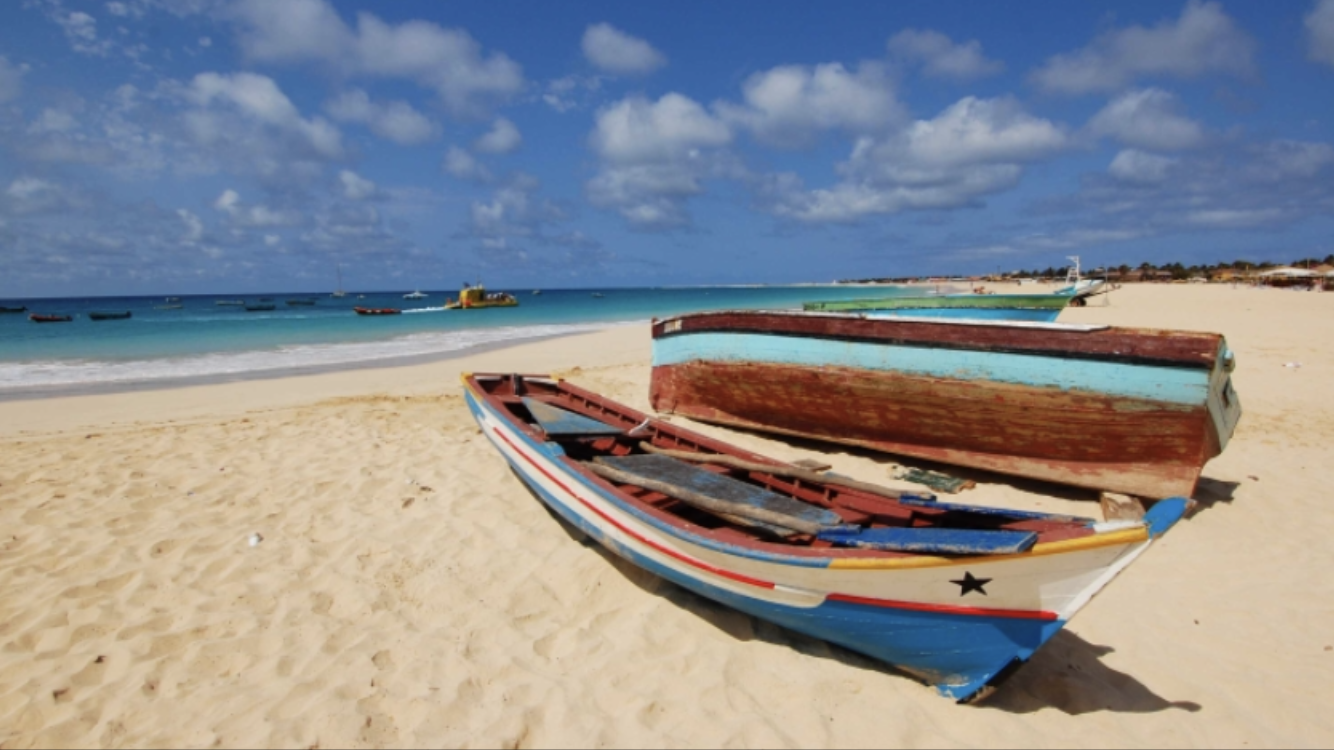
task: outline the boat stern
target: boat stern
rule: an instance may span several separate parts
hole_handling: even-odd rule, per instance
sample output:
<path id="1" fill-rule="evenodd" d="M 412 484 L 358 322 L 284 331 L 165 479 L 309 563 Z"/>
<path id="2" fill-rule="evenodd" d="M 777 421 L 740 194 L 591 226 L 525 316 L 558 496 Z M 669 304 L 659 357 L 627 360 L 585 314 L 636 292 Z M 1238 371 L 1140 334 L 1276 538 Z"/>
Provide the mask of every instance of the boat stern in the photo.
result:
<path id="1" fill-rule="evenodd" d="M 1242 407 L 1232 384 L 1231 376 L 1236 366 L 1236 357 L 1227 344 L 1226 340 L 1220 337 L 1219 350 L 1210 377 L 1207 404 L 1217 444 L 1217 450 L 1206 458 L 1212 458 L 1224 450 L 1234 433 L 1242 413 Z"/>

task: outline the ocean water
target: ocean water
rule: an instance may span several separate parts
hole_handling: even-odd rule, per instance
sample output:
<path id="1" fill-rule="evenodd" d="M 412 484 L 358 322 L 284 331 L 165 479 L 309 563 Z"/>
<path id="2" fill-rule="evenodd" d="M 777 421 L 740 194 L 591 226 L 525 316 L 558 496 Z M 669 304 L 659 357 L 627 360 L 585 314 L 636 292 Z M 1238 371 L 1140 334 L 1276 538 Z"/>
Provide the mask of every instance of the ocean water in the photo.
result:
<path id="1" fill-rule="evenodd" d="M 342 299 L 319 295 L 314 306 L 288 306 L 285 300 L 312 298 L 305 294 L 268 294 L 276 308 L 270 312 L 249 312 L 240 306 L 217 306 L 216 300 L 260 301 L 255 295 L 180 296 L 181 310 L 156 309 L 169 303 L 162 297 L 22 300 L 2 299 L 0 307 L 26 306 L 30 313 L 74 315 L 73 322 L 37 324 L 24 314 L 0 314 L 0 396 L 129 388 L 200 380 L 274 376 L 296 371 L 388 364 L 396 360 L 442 356 L 511 341 L 557 336 L 686 312 L 713 309 L 793 309 L 808 301 L 922 293 L 907 288 L 839 286 L 761 286 L 632 289 L 508 290 L 519 299 L 519 307 L 476 310 L 435 310 L 458 291 L 433 291 L 423 300 L 402 300 L 402 293 L 350 293 Z M 371 317 L 355 315 L 353 306 L 402 308 L 404 315 Z M 92 321 L 90 311 L 132 311 L 130 320 Z"/>

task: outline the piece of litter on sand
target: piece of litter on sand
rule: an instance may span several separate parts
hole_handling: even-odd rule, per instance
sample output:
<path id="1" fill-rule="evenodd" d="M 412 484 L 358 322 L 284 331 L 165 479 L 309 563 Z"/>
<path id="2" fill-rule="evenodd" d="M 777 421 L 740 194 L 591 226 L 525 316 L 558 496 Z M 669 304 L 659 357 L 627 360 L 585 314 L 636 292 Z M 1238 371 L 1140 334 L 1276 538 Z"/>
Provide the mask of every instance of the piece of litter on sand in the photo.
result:
<path id="1" fill-rule="evenodd" d="M 908 468 L 891 474 L 894 478 L 918 484 L 922 484 L 939 491 L 954 494 L 972 488 L 977 485 L 974 481 L 952 476 L 944 473 L 914 468 Z"/>
<path id="2" fill-rule="evenodd" d="M 248 537 L 248 542 L 251 547 L 254 547 L 264 540 L 260 533 L 256 532 Z"/>
<path id="3" fill-rule="evenodd" d="M 1294 369 L 1302 367 L 1302 363 L 1294 361 L 1295 362 L 1288 362 L 1283 365 L 1283 367 L 1288 368 L 1292 368 Z"/>

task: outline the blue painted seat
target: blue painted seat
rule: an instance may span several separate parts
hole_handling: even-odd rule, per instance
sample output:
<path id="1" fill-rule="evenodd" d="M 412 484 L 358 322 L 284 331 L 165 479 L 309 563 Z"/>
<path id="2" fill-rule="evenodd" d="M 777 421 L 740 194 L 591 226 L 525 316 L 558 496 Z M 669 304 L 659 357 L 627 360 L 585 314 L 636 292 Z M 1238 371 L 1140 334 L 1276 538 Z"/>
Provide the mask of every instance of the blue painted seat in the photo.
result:
<path id="1" fill-rule="evenodd" d="M 620 427 L 612 425 L 524 396 L 521 401 L 547 436 L 572 436 L 618 435 L 625 431 Z"/>
<path id="2" fill-rule="evenodd" d="M 805 521 L 828 526 L 837 526 L 843 523 L 842 518 L 834 512 L 791 498 L 780 495 L 736 479 L 705 470 L 680 460 L 662 455 L 651 454 L 617 457 L 600 457 L 600 463 L 633 475 L 683 488 L 708 497 L 743 504 L 786 515 Z"/>
<path id="3" fill-rule="evenodd" d="M 1026 551 L 1036 543 L 1038 534 L 1028 531 L 955 529 L 926 527 L 916 528 L 896 528 L 890 527 L 865 530 L 832 530 L 819 532 L 818 538 L 842 546 L 922 554 L 961 555 L 981 555 L 1012 554 Z"/>

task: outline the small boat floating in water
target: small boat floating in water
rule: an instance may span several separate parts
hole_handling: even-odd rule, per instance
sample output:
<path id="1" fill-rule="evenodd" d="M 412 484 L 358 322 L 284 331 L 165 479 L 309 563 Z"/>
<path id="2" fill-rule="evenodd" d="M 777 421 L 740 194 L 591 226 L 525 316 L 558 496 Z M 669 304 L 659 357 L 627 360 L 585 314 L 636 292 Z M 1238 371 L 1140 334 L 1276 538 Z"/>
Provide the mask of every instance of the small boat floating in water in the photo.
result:
<path id="1" fill-rule="evenodd" d="M 11 313 L 21 313 L 29 311 L 26 306 L 14 307 L 8 307 L 0 306 L 0 314 Z"/>
<path id="2" fill-rule="evenodd" d="M 1191 495 L 1205 463 L 1225 449 L 1242 412 L 1230 378 L 1236 361 L 1221 334 L 986 320 L 870 318 L 862 315 L 781 311 L 720 311 L 687 314 L 654 322 L 650 402 L 656 410 L 713 423 L 841 443 L 944 463 L 1148 498 Z"/>
<path id="3" fill-rule="evenodd" d="M 73 317 L 69 315 L 53 314 L 38 314 L 34 313 L 29 315 L 29 320 L 38 323 L 48 323 L 71 322 Z"/>
<path id="4" fill-rule="evenodd" d="M 878 659 L 934 686 L 942 694 L 962 702 L 984 696 L 1046 643 L 1097 593 L 1182 517 L 1187 501 L 1180 497 L 1156 503 L 1141 521 L 1100 522 L 1067 516 L 949 504 L 779 462 L 664 422 L 567 383 L 540 376 L 477 374 L 463 376 L 466 402 L 483 433 L 544 504 L 612 552 L 695 593 L 745 613 Z"/>
<path id="5" fill-rule="evenodd" d="M 271 303 L 261 303 L 259 304 L 246 304 L 244 307 L 245 311 L 250 312 L 273 311 L 276 309 L 276 305 Z"/>
<path id="6" fill-rule="evenodd" d="M 312 306 L 316 305 L 316 300 L 313 298 L 299 298 L 297 299 L 289 299 L 285 301 L 288 306 Z"/>
<path id="7" fill-rule="evenodd" d="M 353 308 L 354 312 L 358 315 L 369 316 L 398 315 L 402 312 L 400 309 L 390 308 L 369 308 L 357 306 Z"/>
<path id="8" fill-rule="evenodd" d="M 127 310 L 125 311 L 95 311 L 88 313 L 89 319 L 94 321 L 115 320 L 120 320 L 132 318 L 132 312 Z"/>
<path id="9" fill-rule="evenodd" d="M 444 309 L 480 309 L 498 307 L 514 307 L 519 305 L 517 298 L 512 294 L 505 292 L 488 293 L 483 285 L 478 284 L 471 286 L 466 285 L 461 289 L 458 301 L 450 300 L 444 305 Z"/>

